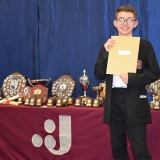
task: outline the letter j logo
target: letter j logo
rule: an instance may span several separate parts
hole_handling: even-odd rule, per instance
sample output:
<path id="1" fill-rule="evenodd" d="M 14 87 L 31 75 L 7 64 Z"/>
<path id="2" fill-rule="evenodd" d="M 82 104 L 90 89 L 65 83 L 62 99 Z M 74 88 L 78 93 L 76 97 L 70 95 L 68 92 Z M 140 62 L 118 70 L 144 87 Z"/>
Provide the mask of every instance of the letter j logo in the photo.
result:
<path id="1" fill-rule="evenodd" d="M 59 138 L 60 146 L 59 150 L 55 150 L 54 147 L 56 146 L 56 142 L 55 138 L 51 135 L 47 135 L 44 140 L 44 144 L 49 151 L 53 154 L 58 155 L 62 155 L 66 153 L 70 150 L 71 146 L 71 141 L 72 143 L 71 136 L 71 116 L 67 116 L 61 115 L 59 117 Z M 44 128 L 46 132 L 50 134 L 53 133 L 56 127 L 56 126 L 53 120 L 49 119 L 47 119 L 44 124 Z M 36 147 L 41 147 L 43 143 L 43 141 L 42 137 L 38 134 L 34 134 L 32 137 L 32 144 Z"/>

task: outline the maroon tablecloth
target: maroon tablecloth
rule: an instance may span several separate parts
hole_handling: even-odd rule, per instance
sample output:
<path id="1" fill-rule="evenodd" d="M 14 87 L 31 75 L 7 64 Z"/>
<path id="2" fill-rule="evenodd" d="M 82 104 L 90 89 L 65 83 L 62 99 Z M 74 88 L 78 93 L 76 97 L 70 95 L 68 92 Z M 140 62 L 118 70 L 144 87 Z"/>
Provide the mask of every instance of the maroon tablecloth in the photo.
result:
<path id="1" fill-rule="evenodd" d="M 1 105 L 0 108 L 0 160 L 113 160 L 111 151 L 109 129 L 107 124 L 103 124 L 103 108 L 80 107 L 76 107 L 72 106 L 68 107 L 45 108 L 24 106 L 13 106 Z M 153 160 L 159 160 L 160 154 L 159 150 L 160 146 L 160 111 L 152 111 L 153 123 L 147 126 L 148 133 L 147 140 L 150 152 L 153 156 Z M 128 146 L 131 160 L 134 160 L 130 150 L 130 146 Z"/>

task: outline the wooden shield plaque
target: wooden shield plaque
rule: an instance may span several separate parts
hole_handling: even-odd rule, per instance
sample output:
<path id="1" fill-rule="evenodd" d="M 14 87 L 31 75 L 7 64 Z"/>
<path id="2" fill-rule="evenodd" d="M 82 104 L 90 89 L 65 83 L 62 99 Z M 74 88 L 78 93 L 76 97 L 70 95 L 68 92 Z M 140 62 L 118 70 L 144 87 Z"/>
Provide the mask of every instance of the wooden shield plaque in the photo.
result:
<path id="1" fill-rule="evenodd" d="M 41 85 L 42 84 L 38 84 L 34 86 L 30 89 L 30 98 L 42 98 L 43 99 L 43 103 L 47 101 L 48 93 L 48 88 Z"/>
<path id="2" fill-rule="evenodd" d="M 54 82 L 52 86 L 52 95 L 55 96 L 55 95 L 59 97 L 66 98 L 71 97 L 75 87 L 75 81 L 68 75 L 64 75 L 62 76 L 55 81 Z"/>
<path id="3" fill-rule="evenodd" d="M 2 89 L 3 93 L 6 98 L 14 96 L 18 94 L 19 94 L 20 90 L 26 86 L 27 81 L 24 75 L 23 75 L 18 72 L 14 72 L 14 73 L 6 77 L 3 82 Z"/>

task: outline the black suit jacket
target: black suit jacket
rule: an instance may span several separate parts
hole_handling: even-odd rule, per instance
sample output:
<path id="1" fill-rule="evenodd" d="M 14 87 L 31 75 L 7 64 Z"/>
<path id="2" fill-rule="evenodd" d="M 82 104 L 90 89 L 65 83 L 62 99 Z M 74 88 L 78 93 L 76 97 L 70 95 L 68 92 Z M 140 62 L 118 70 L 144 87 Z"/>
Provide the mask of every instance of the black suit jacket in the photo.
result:
<path id="1" fill-rule="evenodd" d="M 153 82 L 160 78 L 160 71 L 153 47 L 149 41 L 140 39 L 139 53 L 138 55 L 137 68 L 136 73 L 128 73 L 128 77 L 127 94 L 126 100 L 127 110 L 128 115 L 131 121 L 137 123 L 147 123 L 151 122 L 151 116 L 150 109 L 147 97 L 146 85 L 148 85 Z M 98 57 L 97 61 L 95 65 L 94 73 L 96 78 L 100 80 L 102 80 L 106 79 L 106 96 L 104 104 L 104 122 L 109 123 L 110 109 L 110 105 L 112 89 L 112 85 L 113 75 L 106 74 L 106 70 L 108 58 L 108 53 L 103 46 L 100 51 Z"/>

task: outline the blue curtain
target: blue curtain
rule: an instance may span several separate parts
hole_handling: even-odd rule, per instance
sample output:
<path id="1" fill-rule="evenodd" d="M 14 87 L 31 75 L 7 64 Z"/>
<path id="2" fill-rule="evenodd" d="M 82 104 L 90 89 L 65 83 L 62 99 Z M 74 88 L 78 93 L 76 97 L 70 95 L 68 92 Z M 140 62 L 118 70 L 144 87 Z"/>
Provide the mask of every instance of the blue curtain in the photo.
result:
<path id="1" fill-rule="evenodd" d="M 134 6 L 137 10 L 138 14 L 139 25 L 134 32 L 134 35 L 150 40 L 155 50 L 159 62 L 160 62 L 159 49 L 160 51 L 159 38 L 159 30 L 160 26 L 159 15 L 160 1 L 156 0 L 152 1 L 148 0 L 137 0 L 139 1 L 131 0 L 0 0 L 0 84 L 2 87 L 3 80 L 10 74 L 14 72 L 19 72 L 28 78 L 33 79 L 38 79 L 51 78 L 49 86 L 49 94 L 51 94 L 51 88 L 54 81 L 63 75 L 70 75 L 76 82 L 76 87 L 73 96 L 77 97 L 84 94 L 79 83 L 79 79 L 83 74 L 84 68 L 87 72 L 87 75 L 90 79 L 90 85 L 87 92 L 87 96 L 96 97 L 92 90 L 92 86 L 98 85 L 101 81 L 96 80 L 93 73 L 94 69 L 94 65 L 100 48 L 111 35 L 117 34 L 113 24 L 115 10 L 120 6 L 129 4 Z"/>

